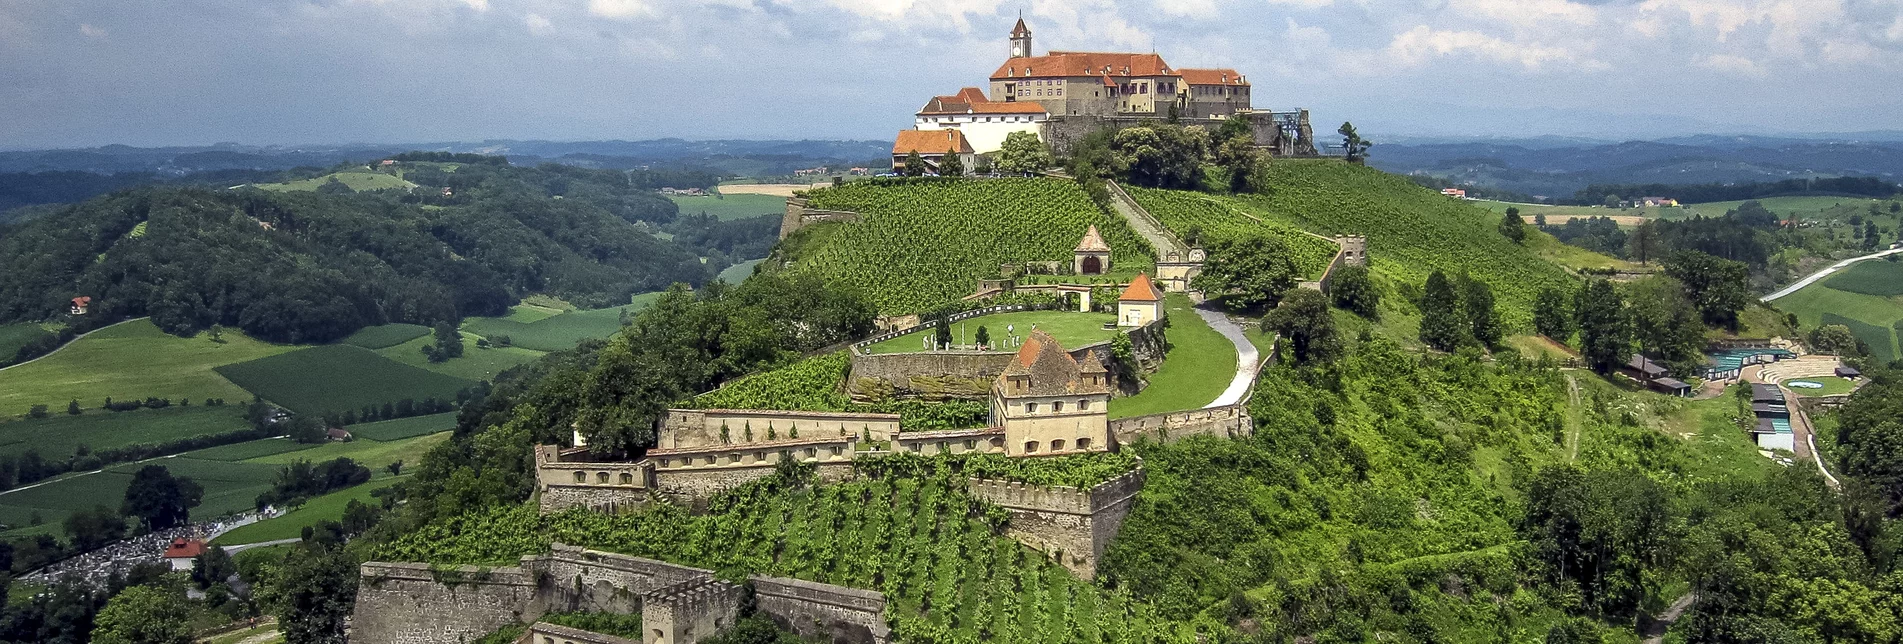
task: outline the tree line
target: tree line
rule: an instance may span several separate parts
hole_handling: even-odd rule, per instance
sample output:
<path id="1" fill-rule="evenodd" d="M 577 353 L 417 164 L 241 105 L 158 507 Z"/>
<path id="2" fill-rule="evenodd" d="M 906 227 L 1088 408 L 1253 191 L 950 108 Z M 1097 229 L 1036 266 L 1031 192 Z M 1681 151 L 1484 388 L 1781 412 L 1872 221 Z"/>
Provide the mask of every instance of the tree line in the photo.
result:
<path id="1" fill-rule="evenodd" d="M 1790 195 L 1837 195 L 1884 198 L 1903 193 L 1903 187 L 1893 181 L 1875 177 L 1837 177 L 1794 179 L 1766 182 L 1691 184 L 1591 184 L 1579 190 L 1569 202 L 1578 205 L 1600 205 L 1609 196 L 1628 200 L 1646 197 L 1667 197 L 1683 203 L 1703 203 L 1747 200 Z"/>

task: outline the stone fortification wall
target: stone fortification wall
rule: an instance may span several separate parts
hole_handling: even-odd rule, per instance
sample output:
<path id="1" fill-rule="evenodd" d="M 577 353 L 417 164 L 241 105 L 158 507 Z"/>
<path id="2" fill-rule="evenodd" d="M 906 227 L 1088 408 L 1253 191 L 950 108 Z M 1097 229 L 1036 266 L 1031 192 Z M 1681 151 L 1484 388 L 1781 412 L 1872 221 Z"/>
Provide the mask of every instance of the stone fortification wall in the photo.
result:
<path id="1" fill-rule="evenodd" d="M 537 622 L 529 627 L 521 638 L 516 639 L 516 644 L 541 644 L 547 641 L 552 641 L 561 644 L 644 644 L 638 640 L 632 640 L 620 637 L 587 631 L 544 622 Z"/>
<path id="2" fill-rule="evenodd" d="M 1210 436 L 1233 438 L 1251 435 L 1253 430 L 1252 420 L 1247 411 L 1246 402 L 1220 407 L 1125 418 L 1110 421 L 1109 428 L 1111 434 L 1119 444 L 1127 444 L 1142 439 L 1168 443 L 1192 436 Z"/>
<path id="3" fill-rule="evenodd" d="M 1081 577 L 1092 578 L 1105 550 L 1120 528 L 1145 481 L 1145 475 L 1140 465 L 1136 470 L 1087 490 L 1058 486 L 1046 487 L 1006 481 L 971 479 L 968 484 L 972 496 L 1001 506 L 1011 514 L 1006 533 L 1021 542 L 1042 552 Z"/>
<path id="4" fill-rule="evenodd" d="M 857 400 L 867 401 L 890 397 L 938 399 L 982 399 L 988 397 L 990 387 L 1013 357 L 1015 353 L 998 351 L 985 352 L 967 351 L 867 354 L 855 351 L 851 359 L 851 367 L 848 377 L 848 391 Z"/>
<path id="5" fill-rule="evenodd" d="M 715 579 L 712 571 L 653 560 L 556 544 L 548 555 L 522 558 L 520 566 L 494 569 L 474 567 L 435 569 L 426 564 L 373 562 L 360 566 L 361 583 L 353 618 L 352 641 L 374 644 L 463 644 L 511 623 L 533 622 L 547 612 L 585 611 L 643 615 L 644 626 L 665 630 L 664 644 L 689 644 L 733 623 L 741 598 L 740 586 Z M 754 576 L 759 612 L 800 633 L 839 641 L 883 644 L 890 634 L 883 615 L 886 599 L 878 592 L 790 579 Z M 628 640 L 537 622 L 530 630 L 579 644 L 625 644 Z"/>
<path id="6" fill-rule="evenodd" d="M 537 445 L 535 451 L 538 502 L 543 513 L 579 506 L 608 513 L 615 513 L 636 507 L 645 501 L 654 482 L 654 467 L 647 461 L 625 462 L 593 462 L 580 459 L 581 454 L 572 454 L 566 460 L 559 445 Z"/>
<path id="7" fill-rule="evenodd" d="M 740 585 L 708 577 L 701 577 L 650 592 L 643 597 L 642 626 L 649 644 L 684 644 L 710 637 L 731 626 L 738 620 L 740 607 L 745 591 Z"/>
<path id="8" fill-rule="evenodd" d="M 351 640 L 377 644 L 449 644 L 471 641 L 502 626 L 533 619 L 544 613 L 536 576 L 527 566 L 489 569 L 470 566 L 437 570 L 426 564 L 370 562 L 360 566 L 361 582 L 355 603 Z"/>
<path id="9" fill-rule="evenodd" d="M 874 440 L 886 440 L 899 431 L 900 415 L 863 413 L 715 409 L 669 409 L 662 419 L 657 448 L 667 450 L 735 446 L 768 442 L 769 428 L 780 439 L 792 438 L 791 431 L 797 429 L 802 437 L 815 439 L 843 436 L 861 436 L 869 432 Z M 751 441 L 745 438 L 750 428 L 753 437 Z"/>
<path id="10" fill-rule="evenodd" d="M 1053 115 L 1043 125 L 1043 137 L 1058 156 L 1068 155 L 1074 145 L 1090 134 L 1100 129 L 1130 127 L 1160 120 L 1154 117 L 1118 116 L 1083 116 Z M 1265 111 L 1240 112 L 1231 117 L 1248 119 L 1253 127 L 1256 146 L 1268 148 L 1275 156 L 1315 156 L 1312 133 L 1307 123 L 1307 113 L 1303 109 L 1298 116 L 1300 133 L 1292 137 L 1283 133 L 1283 124 L 1277 121 L 1278 114 Z M 1179 118 L 1180 124 L 1201 126 L 1213 132 L 1222 126 L 1224 119 L 1196 118 Z"/>
<path id="11" fill-rule="evenodd" d="M 882 593 L 786 578 L 755 576 L 750 579 L 755 589 L 758 608 L 782 626 L 807 637 L 818 637 L 829 641 L 859 644 L 882 644 L 888 640 L 890 633 L 884 615 L 886 600 Z"/>
<path id="12" fill-rule="evenodd" d="M 802 227 L 818 223 L 833 221 L 855 221 L 861 216 L 855 212 L 814 209 L 809 207 L 809 201 L 802 197 L 791 197 L 787 199 L 785 215 L 783 217 L 779 238 L 784 239 Z"/>
<path id="13" fill-rule="evenodd" d="M 658 471 L 656 491 L 690 508 L 700 509 L 720 493 L 773 474 L 775 470 L 772 461 L 736 467 L 671 469 Z M 817 463 L 816 478 L 822 482 L 835 483 L 852 477 L 852 460 L 848 457 L 837 461 Z"/>

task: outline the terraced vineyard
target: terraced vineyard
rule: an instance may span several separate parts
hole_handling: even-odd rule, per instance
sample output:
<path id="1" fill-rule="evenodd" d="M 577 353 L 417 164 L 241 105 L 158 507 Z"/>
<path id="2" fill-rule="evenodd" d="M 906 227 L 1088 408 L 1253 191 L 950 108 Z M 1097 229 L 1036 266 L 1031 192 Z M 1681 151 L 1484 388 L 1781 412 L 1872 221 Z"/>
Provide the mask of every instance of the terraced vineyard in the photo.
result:
<path id="1" fill-rule="evenodd" d="M 1273 220 L 1260 220 L 1243 213 L 1240 209 L 1213 196 L 1183 191 L 1126 187 L 1127 192 L 1164 225 L 1181 238 L 1192 229 L 1200 230 L 1206 239 L 1231 238 L 1253 233 L 1279 239 L 1289 248 L 1296 265 L 1308 279 L 1320 279 L 1337 250 L 1334 244 L 1307 234 L 1296 228 Z"/>
<path id="2" fill-rule="evenodd" d="M 1482 209 L 1440 196 L 1399 176 L 1333 160 L 1279 160 L 1271 166 L 1268 181 L 1275 188 L 1267 194 L 1242 197 L 1209 197 L 1267 220 L 1285 222 L 1323 235 L 1360 233 L 1367 235 L 1373 271 L 1397 282 L 1421 285 L 1433 270 L 1465 271 L 1492 287 L 1498 300 L 1496 308 L 1510 328 L 1529 324 L 1533 300 L 1541 289 L 1568 284 L 1567 273 L 1526 248 L 1511 242 L 1497 232 L 1498 217 Z"/>
<path id="3" fill-rule="evenodd" d="M 1095 224 L 1113 250 L 1113 265 L 1146 270 L 1155 263 L 1152 252 L 1122 220 L 1099 209 L 1074 182 L 1056 179 L 1025 178 L 1021 179 L 865 181 L 813 191 L 809 198 L 813 208 L 854 211 L 864 215 L 859 222 L 822 225 L 801 233 L 810 243 L 794 242 L 799 270 L 815 271 L 830 282 L 863 291 L 883 313 L 900 314 L 927 310 L 973 293 L 976 279 L 997 275 L 1000 263 L 1067 260 L 1088 226 Z"/>
<path id="4" fill-rule="evenodd" d="M 998 534 L 1004 513 L 967 495 L 960 472 L 944 470 L 921 478 L 881 478 L 793 491 L 756 483 L 718 501 L 714 513 L 697 517 L 668 504 L 614 517 L 577 510 L 539 518 L 533 505 L 510 506 L 425 527 L 376 553 L 379 560 L 494 564 L 512 562 L 520 555 L 546 551 L 552 541 L 720 570 L 784 576 L 882 591 L 891 602 L 887 610 L 899 641 L 974 642 L 1138 642 L 1195 641 L 1187 625 L 1166 621 L 1157 611 L 1123 593 L 1080 580 L 1034 551 Z"/>
<path id="5" fill-rule="evenodd" d="M 902 428 L 913 430 L 951 429 L 984 426 L 989 407 L 983 402 L 958 400 L 939 402 L 912 400 L 891 400 L 868 404 L 855 402 L 841 390 L 841 383 L 850 369 L 850 356 L 842 351 L 805 359 L 782 368 L 750 375 L 730 382 L 715 391 L 704 394 L 683 404 L 688 407 L 707 409 L 743 409 L 887 413 L 900 414 Z"/>

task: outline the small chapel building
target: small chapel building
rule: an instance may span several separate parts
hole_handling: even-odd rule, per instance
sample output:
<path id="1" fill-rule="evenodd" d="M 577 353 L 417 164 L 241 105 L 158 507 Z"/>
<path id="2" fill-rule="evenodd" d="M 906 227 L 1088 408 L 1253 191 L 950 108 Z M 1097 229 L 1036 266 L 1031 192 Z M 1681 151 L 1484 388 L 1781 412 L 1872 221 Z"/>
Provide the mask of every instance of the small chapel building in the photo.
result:
<path id="1" fill-rule="evenodd" d="M 1073 266 L 1073 273 L 1079 275 L 1103 275 L 1111 270 L 1111 249 L 1103 239 L 1096 225 L 1091 225 L 1074 251 Z"/>
<path id="2" fill-rule="evenodd" d="M 1146 274 L 1139 273 L 1120 295 L 1118 303 L 1118 327 L 1140 327 L 1162 318 L 1164 314 L 1162 305 L 1163 294 Z"/>
<path id="3" fill-rule="evenodd" d="M 1034 330 L 994 383 L 991 399 L 991 425 L 1003 427 L 1005 452 L 1011 457 L 1068 454 L 1110 450 L 1107 418 L 1107 408 L 1111 393 L 1108 370 L 1095 359 L 1076 360 L 1047 332 Z"/>

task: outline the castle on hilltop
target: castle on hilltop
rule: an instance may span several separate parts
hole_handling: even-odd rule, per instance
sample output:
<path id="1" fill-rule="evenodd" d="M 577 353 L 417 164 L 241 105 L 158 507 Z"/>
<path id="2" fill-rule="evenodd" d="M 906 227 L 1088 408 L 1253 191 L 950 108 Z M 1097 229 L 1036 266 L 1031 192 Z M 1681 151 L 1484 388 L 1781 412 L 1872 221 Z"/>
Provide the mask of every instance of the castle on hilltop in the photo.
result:
<path id="1" fill-rule="evenodd" d="M 1134 125 L 1143 121 L 1173 118 L 1182 123 L 1215 127 L 1230 118 L 1247 119 L 1253 127 L 1257 144 L 1280 156 L 1311 156 L 1316 154 L 1306 110 L 1258 111 L 1252 104 L 1252 85 L 1244 74 L 1229 68 L 1175 68 L 1157 53 L 1050 51 L 1036 55 L 1032 31 L 1021 17 L 1009 34 L 1009 57 L 988 77 L 988 88 L 966 87 L 953 94 L 932 97 L 915 115 L 914 129 L 899 134 L 892 152 L 897 167 L 915 150 L 935 172 L 944 154 L 983 155 L 999 150 L 1007 134 L 1020 131 L 1034 133 L 1062 154 L 1071 143 L 1099 128 Z M 907 132 L 942 132 L 929 138 Z"/>

